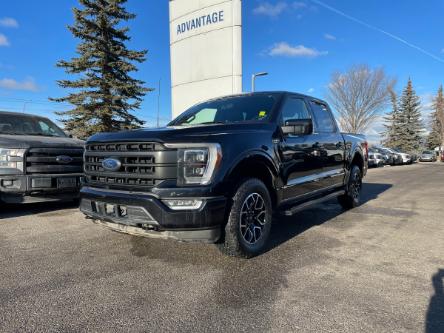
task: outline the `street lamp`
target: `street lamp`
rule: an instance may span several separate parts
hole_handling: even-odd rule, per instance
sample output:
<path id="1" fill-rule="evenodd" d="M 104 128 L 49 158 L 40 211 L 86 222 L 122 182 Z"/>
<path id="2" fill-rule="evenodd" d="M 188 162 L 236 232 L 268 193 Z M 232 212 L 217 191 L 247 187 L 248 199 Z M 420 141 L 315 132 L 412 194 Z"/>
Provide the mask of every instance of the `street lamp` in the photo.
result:
<path id="1" fill-rule="evenodd" d="M 256 73 L 252 75 L 252 89 L 251 89 L 253 93 L 255 90 L 255 85 L 256 77 L 263 76 L 269 75 L 268 74 L 268 72 L 258 72 L 260 73 Z"/>

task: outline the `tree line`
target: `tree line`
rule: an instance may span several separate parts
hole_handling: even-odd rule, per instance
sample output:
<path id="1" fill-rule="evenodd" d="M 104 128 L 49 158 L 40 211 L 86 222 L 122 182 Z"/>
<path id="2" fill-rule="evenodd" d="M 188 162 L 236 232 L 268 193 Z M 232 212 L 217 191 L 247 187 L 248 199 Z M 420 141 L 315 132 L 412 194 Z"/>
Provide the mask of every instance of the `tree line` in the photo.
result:
<path id="1" fill-rule="evenodd" d="M 342 130 L 355 133 L 363 133 L 370 128 L 386 109 L 390 106 L 390 111 L 383 117 L 384 127 L 381 143 L 385 146 L 399 149 L 406 152 L 415 152 L 424 147 L 431 149 L 442 146 L 444 138 L 444 104 L 443 89 L 441 85 L 432 103 L 432 112 L 430 120 L 423 119 L 421 101 L 415 90 L 411 79 L 409 78 L 399 97 L 394 88 L 396 81 L 388 76 L 382 68 L 372 69 L 365 64 L 352 67 L 344 73 L 334 73 L 331 82 L 328 87 L 328 93 L 327 98 L 339 115 L 339 122 Z"/>

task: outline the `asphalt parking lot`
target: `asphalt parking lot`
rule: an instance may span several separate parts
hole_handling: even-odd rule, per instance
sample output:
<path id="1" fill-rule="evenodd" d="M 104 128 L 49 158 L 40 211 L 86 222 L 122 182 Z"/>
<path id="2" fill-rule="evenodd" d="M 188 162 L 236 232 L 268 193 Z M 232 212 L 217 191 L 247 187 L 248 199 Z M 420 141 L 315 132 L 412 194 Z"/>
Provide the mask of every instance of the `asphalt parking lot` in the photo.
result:
<path id="1" fill-rule="evenodd" d="M 42 332 L 123 331 L 158 332 L 162 331 L 199 332 L 217 331 L 332 332 L 444 332 L 444 221 L 443 217 L 444 179 L 444 162 L 370 170 L 364 186 L 364 205 L 346 213 L 334 202 L 305 211 L 294 217 L 275 221 L 273 242 L 266 253 L 249 261 L 224 257 L 211 245 L 193 244 L 138 238 L 109 231 L 86 221 L 74 206 L 65 204 L 4 207 L 0 213 L 0 332 L 38 331 Z"/>

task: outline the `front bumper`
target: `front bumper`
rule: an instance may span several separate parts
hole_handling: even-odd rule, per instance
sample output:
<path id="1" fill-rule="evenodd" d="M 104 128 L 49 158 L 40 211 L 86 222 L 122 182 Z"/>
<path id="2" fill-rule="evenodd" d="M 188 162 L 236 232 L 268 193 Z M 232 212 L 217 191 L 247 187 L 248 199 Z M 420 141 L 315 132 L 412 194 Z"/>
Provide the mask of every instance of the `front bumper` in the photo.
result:
<path id="1" fill-rule="evenodd" d="M 5 202 L 10 203 L 38 202 L 43 201 L 55 201 L 73 199 L 78 198 L 80 187 L 80 178 L 84 175 L 80 174 L 34 174 L 30 175 L 0 175 L 0 199 Z"/>
<path id="2" fill-rule="evenodd" d="M 81 199 L 80 210 L 97 223 L 117 231 L 140 236 L 173 239 L 184 241 L 195 241 L 213 243 L 219 240 L 225 219 L 225 214 L 227 199 L 223 197 L 199 198 L 203 200 L 203 205 L 197 210 L 173 210 L 166 206 L 160 198 L 150 193 L 120 191 L 83 187 L 81 191 Z"/>

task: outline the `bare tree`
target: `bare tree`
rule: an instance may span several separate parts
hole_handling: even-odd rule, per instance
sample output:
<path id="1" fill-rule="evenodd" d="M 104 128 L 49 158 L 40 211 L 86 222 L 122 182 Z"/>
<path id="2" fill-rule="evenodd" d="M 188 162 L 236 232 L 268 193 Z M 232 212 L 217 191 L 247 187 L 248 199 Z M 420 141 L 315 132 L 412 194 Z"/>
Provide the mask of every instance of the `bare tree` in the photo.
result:
<path id="1" fill-rule="evenodd" d="M 390 102 L 390 91 L 395 84 L 395 80 L 387 76 L 382 68 L 372 69 L 365 65 L 357 65 L 350 68 L 347 72 L 343 73 L 336 72 L 332 75 L 332 79 L 329 85 L 327 98 L 332 106 L 335 108 L 339 115 L 339 122 L 343 131 L 357 133 L 361 133 L 368 129 L 371 124 L 377 119 L 380 114 Z"/>

